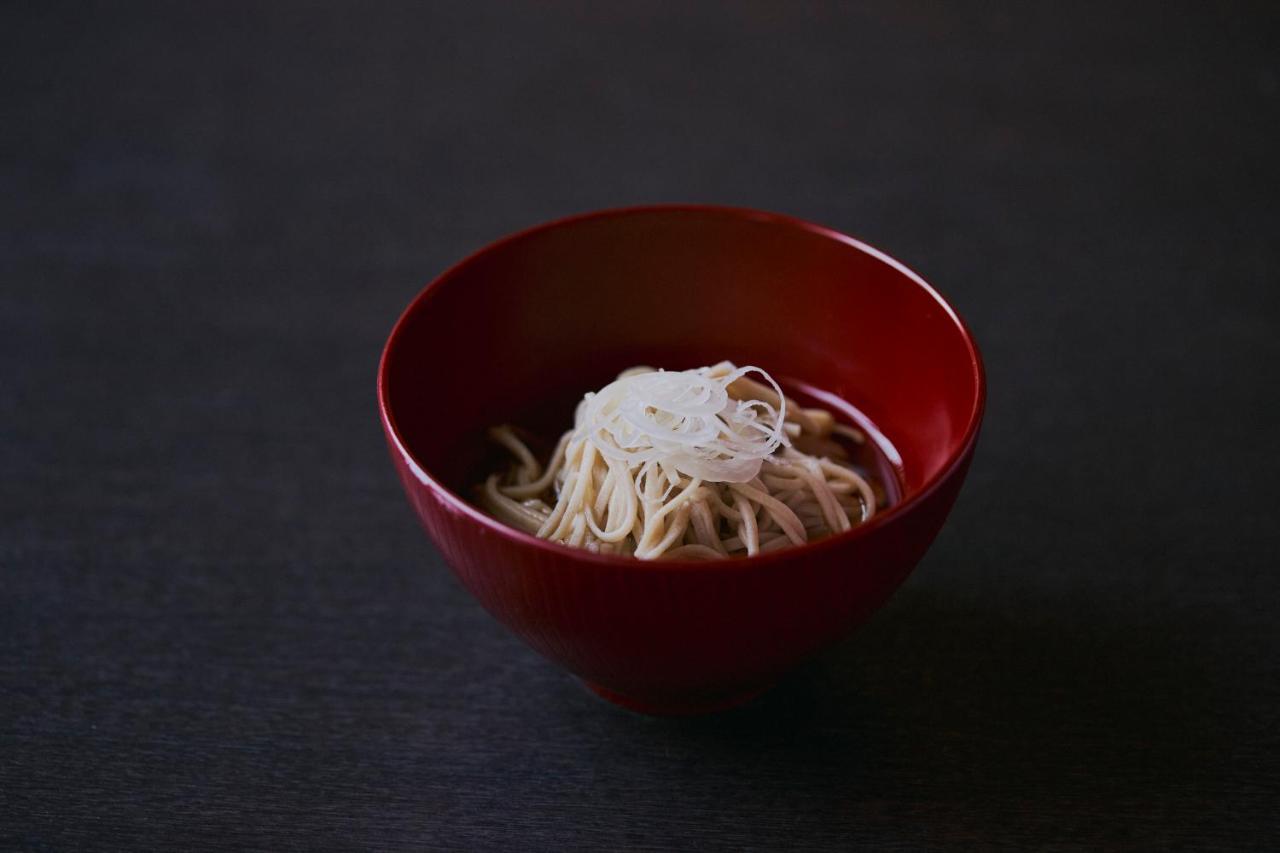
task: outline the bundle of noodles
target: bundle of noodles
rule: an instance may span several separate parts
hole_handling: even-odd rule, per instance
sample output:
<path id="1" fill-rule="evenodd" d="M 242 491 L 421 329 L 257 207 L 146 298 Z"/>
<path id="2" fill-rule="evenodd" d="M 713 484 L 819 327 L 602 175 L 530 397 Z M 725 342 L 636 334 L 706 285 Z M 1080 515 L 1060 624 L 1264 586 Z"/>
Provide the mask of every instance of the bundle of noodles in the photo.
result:
<path id="1" fill-rule="evenodd" d="M 478 491 L 482 505 L 497 519 L 542 538 L 603 553 L 632 555 L 638 558 L 716 559 L 767 552 L 815 540 L 848 529 L 871 518 L 878 506 L 874 486 L 854 468 L 836 436 L 860 444 L 866 439 L 858 430 L 836 423 L 829 411 L 802 408 L 786 398 L 773 378 L 760 369 L 723 362 L 712 367 L 669 372 L 643 367 L 629 369 L 599 392 L 587 394 L 577 408 L 574 428 L 562 435 L 545 469 L 509 425 L 492 429 L 489 435 L 515 457 L 508 471 L 490 476 Z M 746 377 L 758 373 L 767 385 Z"/>

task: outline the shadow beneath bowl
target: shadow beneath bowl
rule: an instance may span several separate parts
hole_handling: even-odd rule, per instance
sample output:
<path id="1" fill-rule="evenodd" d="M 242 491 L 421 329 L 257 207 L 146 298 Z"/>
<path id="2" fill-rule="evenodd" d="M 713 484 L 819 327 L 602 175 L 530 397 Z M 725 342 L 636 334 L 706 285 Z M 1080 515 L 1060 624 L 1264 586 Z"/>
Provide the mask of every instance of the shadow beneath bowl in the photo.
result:
<path id="1" fill-rule="evenodd" d="M 1215 654 L 1186 622 L 1140 625 L 1079 610 L 1072 621 L 1045 614 L 1026 614 L 1016 619 L 907 588 L 885 612 L 847 642 L 805 666 L 750 705 L 717 715 L 655 722 L 692 751 L 732 760 L 746 754 L 775 756 L 777 765 L 818 773 L 833 792 L 882 794 L 889 779 L 902 786 L 912 775 L 927 779 L 929 787 L 958 793 L 980 791 L 1038 798 L 1104 798 L 1111 802 L 1148 802 L 1161 791 L 1194 798 L 1198 785 L 1213 787 L 1212 773 L 1222 769 L 1223 719 L 1229 711 L 1213 689 Z"/>

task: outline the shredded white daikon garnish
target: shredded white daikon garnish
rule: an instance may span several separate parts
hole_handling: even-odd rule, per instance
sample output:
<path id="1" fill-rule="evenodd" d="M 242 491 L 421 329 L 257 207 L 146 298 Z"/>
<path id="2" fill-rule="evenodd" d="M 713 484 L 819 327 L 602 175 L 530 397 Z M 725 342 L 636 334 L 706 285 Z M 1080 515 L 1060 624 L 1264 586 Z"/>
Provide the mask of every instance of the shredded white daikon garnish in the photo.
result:
<path id="1" fill-rule="evenodd" d="M 598 392 L 587 394 L 579 411 L 576 435 L 586 439 L 605 457 L 635 467 L 651 461 L 689 477 L 711 482 L 746 483 L 758 476 L 764 460 L 790 441 L 785 430 L 786 400 L 778 384 L 761 368 L 747 366 L 713 377 L 711 367 L 682 371 L 629 372 Z M 778 408 L 762 400 L 733 400 L 727 389 L 734 381 L 751 372 L 758 373 L 777 393 Z"/>

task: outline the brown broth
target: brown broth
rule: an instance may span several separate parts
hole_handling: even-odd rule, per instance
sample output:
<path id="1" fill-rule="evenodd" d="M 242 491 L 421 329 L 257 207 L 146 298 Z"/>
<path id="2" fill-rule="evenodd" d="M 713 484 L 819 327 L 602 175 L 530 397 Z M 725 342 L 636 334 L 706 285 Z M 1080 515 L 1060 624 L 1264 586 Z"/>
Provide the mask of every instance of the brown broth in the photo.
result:
<path id="1" fill-rule="evenodd" d="M 845 450 L 855 468 L 872 486 L 877 496 L 877 513 L 901 502 L 903 490 L 902 462 L 900 454 L 889 440 L 863 412 L 844 399 L 806 384 L 780 379 L 779 383 L 787 396 L 808 408 L 822 408 L 831 412 L 838 423 L 857 428 L 867 438 L 861 445 L 838 436 L 836 440 Z"/>

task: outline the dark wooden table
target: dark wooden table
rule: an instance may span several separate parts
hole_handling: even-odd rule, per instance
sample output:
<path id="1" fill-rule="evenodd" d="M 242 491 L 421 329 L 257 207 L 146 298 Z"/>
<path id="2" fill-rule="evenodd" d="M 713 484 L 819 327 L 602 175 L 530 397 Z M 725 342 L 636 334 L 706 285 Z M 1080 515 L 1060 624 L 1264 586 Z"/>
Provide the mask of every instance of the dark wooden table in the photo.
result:
<path id="1" fill-rule="evenodd" d="M 1003 10 L 884 4 L 320 4 L 6 5 L 0 15 L 0 427 L 0 847 L 7 849 L 586 849 L 1246 848 L 1278 845 L 1277 390 L 1280 385 L 1280 28 L 1275 4 L 1007 4 Z M 596 207 L 675 199 L 772 208 L 849 230 L 915 265 L 963 310 L 984 347 L 992 387 L 987 426 L 969 482 L 947 529 L 906 587 L 866 629 L 749 708 L 711 719 L 651 720 L 608 707 L 508 635 L 459 588 L 417 526 L 390 471 L 376 418 L 372 380 L 381 343 L 398 313 L 430 276 L 472 249 L 526 224 Z"/>

